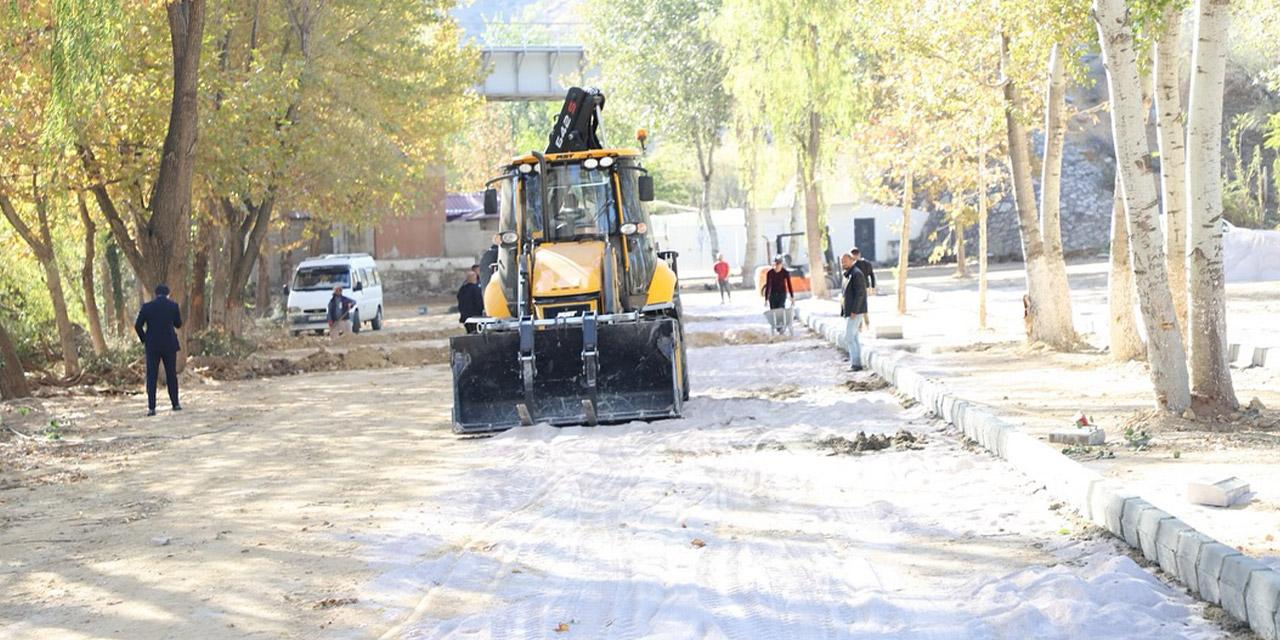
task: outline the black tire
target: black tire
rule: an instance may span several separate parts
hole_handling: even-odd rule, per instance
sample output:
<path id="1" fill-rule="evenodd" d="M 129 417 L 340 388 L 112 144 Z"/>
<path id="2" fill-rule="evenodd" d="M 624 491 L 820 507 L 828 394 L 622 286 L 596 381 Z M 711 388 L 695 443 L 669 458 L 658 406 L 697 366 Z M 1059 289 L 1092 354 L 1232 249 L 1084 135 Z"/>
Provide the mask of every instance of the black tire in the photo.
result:
<path id="1" fill-rule="evenodd" d="M 358 334 L 361 329 L 361 323 L 359 314 L 358 310 L 352 312 L 351 317 L 351 330 L 353 334 Z"/>
<path id="2" fill-rule="evenodd" d="M 374 318 L 371 322 L 371 326 L 372 330 L 377 331 L 381 331 L 383 324 L 383 311 L 380 305 L 377 310 L 377 313 Z"/>
<path id="3" fill-rule="evenodd" d="M 301 331 L 295 330 L 291 330 L 290 333 L 292 337 L 298 337 L 301 335 Z"/>
<path id="4" fill-rule="evenodd" d="M 322 336 L 326 333 L 324 329 L 315 329 L 317 330 L 313 330 L 313 334 L 316 336 Z"/>

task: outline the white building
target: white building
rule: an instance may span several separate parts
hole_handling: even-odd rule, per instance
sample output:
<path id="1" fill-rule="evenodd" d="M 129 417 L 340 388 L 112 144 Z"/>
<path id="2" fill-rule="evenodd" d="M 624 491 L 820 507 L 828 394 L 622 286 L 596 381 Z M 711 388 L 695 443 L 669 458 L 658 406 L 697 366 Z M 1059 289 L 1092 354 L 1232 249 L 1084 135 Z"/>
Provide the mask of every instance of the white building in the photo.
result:
<path id="1" fill-rule="evenodd" d="M 838 255 L 858 245 L 864 257 L 878 264 L 897 263 L 902 215 L 901 208 L 869 203 L 842 202 L 829 204 L 827 218 L 833 251 Z M 802 225 L 793 231 L 791 206 L 759 209 L 759 235 L 752 241 L 757 243 L 757 265 L 743 265 L 747 239 L 744 212 L 740 209 L 712 211 L 721 251 L 734 268 L 759 266 L 769 261 L 775 252 L 775 237 L 779 234 L 804 230 Z M 695 277 L 711 276 L 714 257 L 711 252 L 709 235 L 697 211 L 682 208 L 677 212 L 652 216 L 654 235 L 660 249 L 679 251 L 679 263 L 682 274 Z M 913 242 L 918 241 L 927 218 L 927 212 L 913 209 L 910 227 Z M 807 262 L 802 248 L 792 261 L 799 264 Z M 782 251 L 787 252 L 789 243 L 784 238 Z"/>

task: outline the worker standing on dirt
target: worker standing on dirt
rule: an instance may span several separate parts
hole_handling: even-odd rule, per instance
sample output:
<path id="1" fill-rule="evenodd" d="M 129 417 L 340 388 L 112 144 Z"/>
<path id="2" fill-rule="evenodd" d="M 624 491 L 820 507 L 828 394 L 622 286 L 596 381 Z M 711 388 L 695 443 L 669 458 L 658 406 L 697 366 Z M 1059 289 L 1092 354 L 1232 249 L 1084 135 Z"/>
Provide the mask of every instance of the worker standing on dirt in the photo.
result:
<path id="1" fill-rule="evenodd" d="M 169 298 L 170 290 L 165 284 L 158 284 L 155 289 L 155 299 L 142 305 L 135 323 L 135 330 L 145 349 L 146 377 L 146 387 L 148 402 L 148 416 L 155 416 L 158 369 L 162 362 L 165 369 L 167 391 L 174 411 L 181 411 L 176 363 L 176 357 L 180 347 L 176 329 L 183 327 L 179 305 Z"/>
<path id="2" fill-rule="evenodd" d="M 854 261 L 854 266 L 858 268 L 865 276 L 868 295 L 874 295 L 876 288 L 876 279 L 871 262 L 863 258 L 858 247 L 853 247 L 850 253 Z"/>
<path id="3" fill-rule="evenodd" d="M 716 255 L 716 261 L 713 266 L 717 279 L 717 285 L 720 295 L 722 305 L 731 299 L 731 291 L 728 279 L 730 268 L 722 253 Z"/>
<path id="4" fill-rule="evenodd" d="M 331 340 L 345 333 L 350 324 L 351 316 L 351 309 L 355 306 L 356 301 L 343 295 L 343 287 L 339 285 L 334 287 L 332 296 L 327 309 L 327 316 Z"/>
<path id="5" fill-rule="evenodd" d="M 484 313 L 484 304 L 482 292 L 478 284 L 479 276 L 479 268 L 467 271 L 466 280 L 457 293 L 457 298 L 459 314 L 459 322 L 464 324 L 467 333 L 477 333 L 477 328 L 475 324 L 467 324 L 467 320 L 474 317 L 482 317 Z"/>
<path id="6" fill-rule="evenodd" d="M 767 272 L 762 292 L 770 309 L 778 309 L 785 308 L 788 297 L 794 302 L 794 295 L 789 272 L 783 265 L 783 259 L 780 255 L 774 258 L 772 269 Z"/>
<path id="7" fill-rule="evenodd" d="M 856 265 L 856 258 L 851 254 L 843 254 L 841 258 L 841 265 L 847 278 L 842 297 L 841 315 L 846 319 L 846 344 L 850 362 L 850 371 L 862 371 L 859 334 L 863 327 L 867 311 L 867 283 L 866 276 Z"/>

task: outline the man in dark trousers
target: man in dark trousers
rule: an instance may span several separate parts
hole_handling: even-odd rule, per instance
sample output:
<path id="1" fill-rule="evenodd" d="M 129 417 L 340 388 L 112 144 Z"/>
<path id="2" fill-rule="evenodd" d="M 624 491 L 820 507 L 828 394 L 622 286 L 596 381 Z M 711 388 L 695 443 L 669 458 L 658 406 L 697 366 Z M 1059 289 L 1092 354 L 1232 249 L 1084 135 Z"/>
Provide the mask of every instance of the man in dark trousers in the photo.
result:
<path id="1" fill-rule="evenodd" d="M 158 284 L 155 289 L 155 298 L 142 306 L 135 322 L 135 331 L 145 347 L 146 377 L 146 388 L 148 400 L 148 416 L 155 416 L 158 367 L 162 362 L 165 369 L 167 391 L 174 411 L 180 411 L 179 392 L 176 359 L 180 346 L 176 330 L 182 326 L 179 304 L 169 299 L 170 290 L 165 284 Z"/>
<path id="2" fill-rule="evenodd" d="M 467 333 L 475 333 L 477 329 L 476 325 L 465 323 L 470 318 L 484 316 L 484 306 L 483 295 L 478 283 L 479 274 L 475 269 L 467 271 L 466 281 L 457 292 L 457 298 L 459 314 L 459 322 L 464 324 Z"/>
<path id="3" fill-rule="evenodd" d="M 859 334 L 863 327 L 867 311 L 867 285 L 866 276 L 856 265 L 856 260 L 852 254 L 843 254 L 840 259 L 846 281 L 842 298 L 841 314 L 846 320 L 846 342 L 850 363 L 850 371 L 862 371 Z"/>
<path id="4" fill-rule="evenodd" d="M 861 256 L 860 250 L 855 246 L 850 252 L 854 262 L 854 266 L 858 268 L 865 276 L 868 295 L 873 295 L 876 288 L 876 279 L 872 264 Z"/>
<path id="5" fill-rule="evenodd" d="M 343 287 L 339 285 L 334 287 L 332 295 L 327 307 L 327 317 L 331 340 L 335 340 L 338 336 L 343 335 L 349 328 L 353 333 L 356 329 L 351 322 L 351 311 L 356 305 L 356 300 L 343 295 Z"/>
<path id="6" fill-rule="evenodd" d="M 783 259 L 780 255 L 774 259 L 772 269 L 766 272 L 766 278 L 762 290 L 762 294 L 766 298 L 768 307 L 772 309 L 784 308 L 788 297 L 795 301 L 789 272 L 783 265 Z"/>

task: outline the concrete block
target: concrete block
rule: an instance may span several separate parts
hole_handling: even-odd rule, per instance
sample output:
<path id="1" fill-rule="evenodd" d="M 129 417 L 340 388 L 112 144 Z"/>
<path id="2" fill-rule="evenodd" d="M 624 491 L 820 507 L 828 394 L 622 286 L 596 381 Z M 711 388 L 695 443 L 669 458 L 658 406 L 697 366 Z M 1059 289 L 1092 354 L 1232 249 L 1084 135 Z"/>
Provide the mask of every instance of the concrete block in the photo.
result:
<path id="1" fill-rule="evenodd" d="M 1193 593 L 1199 594 L 1198 563 L 1202 550 L 1206 545 L 1217 542 L 1206 535 L 1194 530 L 1188 530 L 1183 532 L 1178 536 L 1175 554 L 1176 570 L 1175 575 Z"/>
<path id="2" fill-rule="evenodd" d="M 1088 503 L 1085 515 L 1096 524 L 1105 528 L 1112 533 L 1118 536 L 1122 535 L 1122 527 L 1121 523 L 1126 500 L 1138 497 L 1126 492 L 1118 483 L 1103 481 L 1090 482 L 1088 489 Z"/>
<path id="3" fill-rule="evenodd" d="M 1221 606 L 1229 613 L 1238 619 L 1247 622 L 1249 621 L 1246 605 L 1245 592 L 1252 575 L 1256 572 L 1270 570 L 1265 565 L 1253 558 L 1241 554 L 1228 557 L 1223 561 L 1221 573 L 1219 577 L 1219 597 Z"/>
<path id="4" fill-rule="evenodd" d="M 882 324 L 877 323 L 874 327 L 875 337 L 881 339 L 901 339 L 904 337 L 902 325 Z"/>
<path id="5" fill-rule="evenodd" d="M 1139 548 L 1146 559 L 1152 562 L 1158 562 L 1159 558 L 1157 550 L 1157 535 L 1160 522 L 1167 519 L 1172 519 L 1171 515 L 1157 508 L 1153 508 L 1145 511 L 1139 516 L 1138 529 Z"/>
<path id="6" fill-rule="evenodd" d="M 1176 518 L 1169 518 L 1160 521 L 1157 527 L 1156 540 L 1157 562 L 1164 571 L 1178 577 L 1177 551 L 1180 537 L 1185 533 L 1194 532 L 1193 528 Z"/>
<path id="7" fill-rule="evenodd" d="M 1202 546 L 1197 564 L 1198 593 L 1203 600 L 1215 604 L 1221 604 L 1220 582 L 1223 566 L 1227 558 L 1242 555 L 1238 550 L 1218 542 L 1212 542 Z"/>
<path id="8" fill-rule="evenodd" d="M 1135 549 L 1141 549 L 1138 534 L 1138 524 L 1142 513 L 1155 508 L 1154 506 L 1142 499 L 1135 498 L 1125 501 L 1121 522 L 1122 537 L 1129 546 Z"/>
<path id="9" fill-rule="evenodd" d="M 1086 429 L 1074 429 L 1067 429 L 1050 432 L 1049 439 L 1050 443 L 1084 446 L 1096 446 L 1105 444 L 1106 439 L 1105 432 L 1102 428 Z"/>
<path id="10" fill-rule="evenodd" d="M 1255 347 L 1252 357 L 1252 361 L 1251 362 L 1252 366 L 1261 367 L 1266 367 L 1267 359 L 1270 349 L 1267 347 Z"/>
<path id="11" fill-rule="evenodd" d="M 1190 481 L 1187 485 L 1185 494 L 1188 501 L 1198 504 L 1221 507 L 1229 507 L 1246 497 L 1250 490 L 1250 485 L 1236 477 L 1232 476 L 1225 478 L 1204 478 Z"/>
<path id="12" fill-rule="evenodd" d="M 1246 610 L 1251 628 L 1263 638 L 1272 639 L 1280 637 L 1280 572 L 1270 569 L 1252 572 L 1245 592 Z"/>
<path id="13" fill-rule="evenodd" d="M 1234 364 L 1238 358 L 1241 350 L 1241 344 L 1228 344 L 1228 362 Z"/>

